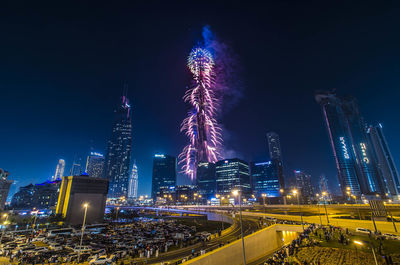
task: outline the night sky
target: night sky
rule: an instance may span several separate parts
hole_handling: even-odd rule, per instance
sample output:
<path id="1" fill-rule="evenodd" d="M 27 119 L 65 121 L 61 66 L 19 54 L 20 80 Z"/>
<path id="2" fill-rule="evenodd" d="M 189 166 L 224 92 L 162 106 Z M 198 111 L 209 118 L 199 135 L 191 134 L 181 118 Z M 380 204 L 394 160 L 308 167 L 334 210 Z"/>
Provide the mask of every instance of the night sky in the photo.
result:
<path id="1" fill-rule="evenodd" d="M 400 96 L 400 37 L 400 8 L 389 3 L 370 2 L 330 4 L 323 1 L 305 3 L 280 1 L 269 1 L 262 6 L 248 2 L 224 4 L 182 1 L 162 4 L 144 0 L 142 4 L 108 2 L 104 4 L 97 2 L 65 6 L 56 2 L 46 5 L 25 5 L 18 1 L 19 5 L 0 7 L 0 89 L 1 93 L 0 116 L 0 167 L 10 171 L 10 179 L 17 180 L 16 187 L 45 180 L 53 175 L 59 158 L 66 159 L 68 173 L 75 156 L 85 159 L 92 146 L 95 151 L 105 153 L 107 140 L 111 134 L 113 115 L 125 81 L 129 84 L 129 95 L 133 108 L 133 147 L 132 160 L 136 159 L 139 171 L 139 194 L 150 193 L 152 157 L 156 151 L 177 156 L 188 140 L 178 129 L 189 108 L 181 99 L 192 78 L 186 66 L 186 59 L 193 45 L 201 41 L 202 27 L 208 24 L 221 41 L 227 44 L 234 53 L 239 74 L 232 77 L 237 82 L 234 100 L 224 102 L 220 121 L 225 129 L 225 149 L 234 155 L 249 161 L 261 161 L 269 159 L 265 132 L 272 130 L 280 134 L 286 175 L 291 177 L 295 168 L 311 173 L 315 181 L 322 172 L 329 177 L 331 188 L 337 189 L 336 171 L 331 148 L 319 105 L 314 100 L 314 90 L 336 88 L 339 95 L 352 94 L 358 99 L 363 116 L 368 123 L 381 122 L 396 162 L 400 167 L 400 121 L 398 100 Z M 179 183 L 187 183 L 181 176 Z"/>

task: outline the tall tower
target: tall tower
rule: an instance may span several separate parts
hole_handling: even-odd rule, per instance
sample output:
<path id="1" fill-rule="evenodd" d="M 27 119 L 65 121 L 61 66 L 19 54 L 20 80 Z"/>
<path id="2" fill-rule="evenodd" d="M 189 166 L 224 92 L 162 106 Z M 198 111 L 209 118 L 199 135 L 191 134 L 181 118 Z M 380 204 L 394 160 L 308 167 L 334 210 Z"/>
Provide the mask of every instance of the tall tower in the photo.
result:
<path id="1" fill-rule="evenodd" d="M 298 170 L 294 171 L 296 183 L 297 188 L 300 189 L 300 196 L 303 203 L 310 204 L 311 202 L 311 198 L 313 195 L 313 190 L 311 182 L 311 175 L 305 173 L 305 172 Z"/>
<path id="2" fill-rule="evenodd" d="M 282 154 L 279 136 L 277 133 L 271 131 L 267 133 L 267 140 L 269 151 L 270 156 L 272 164 L 273 172 L 274 177 L 275 177 L 279 180 L 280 188 L 280 189 L 284 189 L 285 187 L 283 168 Z"/>
<path id="3" fill-rule="evenodd" d="M 138 186 L 138 170 L 135 162 L 132 167 L 131 173 L 129 181 L 128 198 L 137 198 Z"/>
<path id="4" fill-rule="evenodd" d="M 63 175 L 64 175 L 65 165 L 65 160 L 61 159 L 60 158 L 56 168 L 55 174 L 52 180 L 61 179 L 62 179 Z"/>
<path id="5" fill-rule="evenodd" d="M 317 91 L 315 96 L 316 100 L 320 105 L 323 113 L 331 144 L 338 172 L 339 182 L 341 186 L 342 193 L 346 194 L 347 187 L 350 187 L 352 193 L 358 196 L 365 193 L 365 195 L 376 192 L 381 193 L 381 186 L 379 182 L 379 177 L 373 166 L 370 146 L 368 145 L 365 128 L 357 103 L 354 98 L 350 97 L 341 98 L 337 97 L 335 91 Z"/>
<path id="6" fill-rule="evenodd" d="M 166 187 L 171 188 L 176 186 L 176 170 L 177 168 L 176 157 L 171 156 L 163 154 L 155 154 L 153 160 L 152 186 L 152 197 L 155 201 L 157 197 L 157 193 L 159 193 L 161 187 Z"/>
<path id="7" fill-rule="evenodd" d="M 113 126 L 112 135 L 108 143 L 108 148 L 105 161 L 105 165 L 104 176 L 110 181 L 108 196 L 112 198 L 122 197 L 123 196 L 127 197 L 128 193 L 129 177 L 129 171 L 131 155 L 132 134 L 131 119 L 131 107 L 128 99 L 126 95 L 121 97 L 121 103 L 115 111 L 115 118 Z"/>
<path id="8" fill-rule="evenodd" d="M 104 164 L 105 160 L 103 154 L 102 154 L 95 152 L 91 152 L 87 159 L 86 165 L 85 172 L 91 177 L 101 178 L 104 177 Z"/>
<path id="9" fill-rule="evenodd" d="M 377 167 L 380 172 L 383 179 L 384 192 L 386 193 L 395 200 L 398 201 L 400 200 L 400 177 L 392 155 L 385 137 L 383 133 L 383 127 L 380 123 L 376 126 L 369 126 L 367 132 L 371 143 L 373 147 L 374 152 L 377 162 Z"/>
<path id="10" fill-rule="evenodd" d="M 192 73 L 194 86 L 187 91 L 183 99 L 192 105 L 192 109 L 189 113 L 187 118 L 182 122 L 181 131 L 184 131 L 189 138 L 189 144 L 183 150 L 179 156 L 183 171 L 194 181 L 196 177 L 197 166 L 201 162 L 208 162 L 215 163 L 218 159 L 219 154 L 218 149 L 222 140 L 220 130 L 215 118 L 217 110 L 217 101 L 212 87 L 213 83 L 212 79 L 213 75 L 214 60 L 211 54 L 207 49 L 201 48 L 193 48 L 188 59 L 188 67 Z"/>

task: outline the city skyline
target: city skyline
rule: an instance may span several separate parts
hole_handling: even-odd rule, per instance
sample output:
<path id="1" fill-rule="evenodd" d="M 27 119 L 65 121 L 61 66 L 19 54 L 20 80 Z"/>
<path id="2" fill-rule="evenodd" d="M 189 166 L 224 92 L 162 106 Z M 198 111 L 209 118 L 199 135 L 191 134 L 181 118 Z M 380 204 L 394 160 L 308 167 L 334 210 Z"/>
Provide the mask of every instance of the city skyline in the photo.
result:
<path id="1" fill-rule="evenodd" d="M 8 55 L 2 65 L 5 69 L 0 86 L 4 92 L 5 101 L 1 108 L 1 120 L 6 124 L 0 141 L 3 151 L 0 155 L 1 167 L 10 172 L 10 179 L 18 181 L 18 186 L 42 182 L 54 175 L 58 159 L 65 159 L 67 173 L 75 157 L 86 158 L 92 147 L 105 155 L 113 117 L 113 110 L 122 92 L 122 82 L 127 81 L 131 87 L 128 93 L 134 107 L 133 125 L 132 162 L 135 158 L 140 171 L 139 184 L 139 194 L 150 194 L 153 155 L 159 152 L 177 156 L 185 144 L 186 137 L 178 131 L 180 122 L 185 116 L 187 107 L 180 99 L 189 83 L 190 74 L 185 68 L 187 55 L 193 45 L 200 37 L 202 27 L 207 24 L 230 45 L 237 55 L 240 67 L 244 69 L 242 77 L 243 89 L 235 104 L 225 103 L 224 113 L 220 118 L 226 133 L 224 144 L 228 151 L 223 158 L 241 158 L 248 162 L 268 160 L 268 149 L 265 142 L 265 134 L 270 130 L 277 132 L 280 137 L 286 176 L 296 168 L 300 168 L 311 174 L 314 184 L 322 173 L 329 179 L 330 190 L 338 191 L 335 165 L 319 106 L 315 102 L 313 96 L 315 90 L 337 88 L 339 95 L 351 94 L 358 99 L 363 116 L 371 124 L 382 123 L 385 129 L 385 136 L 396 164 L 399 169 L 400 141 L 397 137 L 400 126 L 399 118 L 392 114 L 399 92 L 396 88 L 400 82 L 395 72 L 398 39 L 379 29 L 394 27 L 390 22 L 394 12 L 383 7 L 375 12 L 367 7 L 357 19 L 368 25 L 374 25 L 376 20 L 382 21 L 371 30 L 380 36 L 380 41 L 387 43 L 388 49 L 374 50 L 375 41 L 361 31 L 356 31 L 356 20 L 346 13 L 340 21 L 336 16 L 336 12 L 319 7 L 327 13 L 327 19 L 321 22 L 326 33 L 319 33 L 319 25 L 306 29 L 305 25 L 315 20 L 306 16 L 307 12 L 292 18 L 291 23 L 300 18 L 300 24 L 294 26 L 298 31 L 295 35 L 282 20 L 273 15 L 259 27 L 244 31 L 263 19 L 260 13 L 242 25 L 235 21 L 233 27 L 226 22 L 217 22 L 213 16 L 204 17 L 197 14 L 181 27 L 178 20 L 168 20 L 177 30 L 169 36 L 156 28 L 161 26 L 133 27 L 133 21 L 125 21 L 134 28 L 126 28 L 122 22 L 111 23 L 110 28 L 121 28 L 121 33 L 107 34 L 106 39 L 116 38 L 117 46 L 103 44 L 90 53 L 92 41 L 84 38 L 82 47 L 61 45 L 57 39 L 51 41 L 59 51 L 44 51 L 40 47 L 50 32 L 61 38 L 63 34 L 74 39 L 71 31 L 76 30 L 79 36 L 89 30 L 90 24 L 82 14 L 77 14 L 77 21 L 83 21 L 85 26 L 80 30 L 76 24 L 71 26 L 43 11 L 39 12 L 48 21 L 52 21 L 61 27 L 59 33 L 46 26 L 40 34 L 40 24 L 29 25 L 28 30 L 38 33 L 36 41 L 28 34 L 23 38 L 24 42 L 32 42 L 30 48 L 38 53 L 41 59 L 23 52 L 19 56 L 12 46 L 19 39 L 16 35 L 3 44 L 3 49 Z M 297 41 L 297 35 L 306 36 L 313 32 L 324 49 L 332 49 L 332 54 L 328 55 L 314 45 L 314 39 L 305 37 L 304 41 Z M 254 39 L 264 32 L 266 26 L 272 37 L 261 37 L 256 45 L 259 49 L 251 49 L 242 38 Z M 126 46 L 121 42 L 135 30 L 150 40 L 133 45 L 134 38 L 129 38 Z M 279 57 L 266 50 L 260 54 L 261 47 L 266 47 L 275 52 L 279 46 L 289 53 L 286 58 Z M 11 25 L 9 30 L 19 33 L 24 32 L 11 17 L 5 16 Z M 343 48 L 338 40 L 331 42 L 331 36 L 353 41 L 347 49 Z M 144 48 L 151 42 L 160 56 L 151 57 L 152 50 Z M 20 60 L 23 55 L 33 66 L 19 67 Z M 345 66 L 340 58 L 333 58 L 344 52 L 349 58 Z M 266 61 L 267 79 L 259 68 Z M 222 15 L 228 19 L 234 16 L 234 10 Z M 54 67 L 53 54 L 61 66 Z M 162 39 L 162 43 L 157 44 L 153 34 Z M 273 9 L 284 9 L 279 4 L 271 5 Z M 74 55 L 80 52 L 85 56 L 81 59 Z M 186 183 L 180 175 L 177 183 Z M 338 23 L 331 27 L 329 18 Z M 273 18 L 277 25 L 267 25 Z M 90 67 L 92 60 L 98 57 L 94 66 Z M 291 76 L 292 81 L 285 79 L 286 73 Z M 101 20 L 100 25 L 107 24 L 108 20 Z M 139 68 L 148 63 L 146 71 Z M 19 74 L 24 74 L 25 78 L 19 81 Z M 300 52 L 287 51 L 296 47 Z M 355 34 L 361 40 L 356 40 L 350 34 Z M 141 57 L 137 50 L 145 50 Z M 288 39 L 297 44 L 292 47 Z M 64 72 L 72 73 L 68 79 Z M 67 15 L 60 10 L 61 17 Z M 107 67 L 100 60 L 106 60 Z M 164 69 L 169 64 L 171 69 Z"/>

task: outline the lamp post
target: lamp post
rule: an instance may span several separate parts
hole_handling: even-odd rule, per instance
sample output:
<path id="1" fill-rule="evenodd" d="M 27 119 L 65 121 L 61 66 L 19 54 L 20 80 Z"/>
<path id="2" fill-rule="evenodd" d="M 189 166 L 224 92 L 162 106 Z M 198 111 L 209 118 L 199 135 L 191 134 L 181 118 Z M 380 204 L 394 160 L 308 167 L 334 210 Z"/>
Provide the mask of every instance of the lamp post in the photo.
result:
<path id="1" fill-rule="evenodd" d="M 8 217 L 9 217 L 8 214 L 3 214 L 3 216 L 5 219 L 4 223 L 4 227 L 0 238 L 0 244 L 2 243 L 2 239 L 6 228 Z"/>
<path id="2" fill-rule="evenodd" d="M 30 212 L 35 214 L 35 216 L 32 229 L 31 238 L 33 238 L 33 235 L 36 223 L 37 218 L 38 210 L 35 209 L 37 208 L 33 208 L 34 211 Z"/>
<path id="3" fill-rule="evenodd" d="M 265 206 L 265 200 L 267 195 L 264 193 L 262 195 L 263 201 L 263 203 L 264 215 L 266 211 Z"/>
<path id="4" fill-rule="evenodd" d="M 84 210 L 84 216 L 81 232 L 80 245 L 78 255 L 78 263 L 80 263 L 80 257 L 82 245 L 83 238 L 85 227 L 86 217 L 87 215 L 88 203 L 84 203 L 86 204 L 83 204 Z"/>
<path id="5" fill-rule="evenodd" d="M 280 189 L 280 193 L 283 198 L 284 205 L 288 204 L 286 202 L 286 196 L 284 194 L 284 189 Z"/>
<path id="6" fill-rule="evenodd" d="M 300 205 L 299 199 L 298 192 L 295 188 L 293 191 L 292 189 L 292 193 L 295 195 L 296 195 L 297 200 L 299 209 L 301 216 L 301 222 L 303 231 L 304 233 L 304 227 L 303 218 L 303 214 L 301 210 Z"/>
<path id="7" fill-rule="evenodd" d="M 319 199 L 320 201 L 319 194 L 316 194 L 317 198 L 318 198 L 317 201 L 318 210 L 320 222 L 320 223 L 322 227 L 322 220 L 320 210 Z"/>
<path id="8" fill-rule="evenodd" d="M 323 191 L 325 192 L 322 192 L 323 197 L 324 201 L 324 206 L 326 215 L 327 223 L 328 225 L 329 223 L 329 219 L 326 206 L 326 198 L 327 192 Z"/>
<path id="9" fill-rule="evenodd" d="M 375 264 L 378 265 L 377 259 L 376 256 L 374 249 L 374 247 L 370 242 L 366 241 L 360 241 L 354 240 L 353 242 L 358 245 L 363 246 L 364 244 L 364 243 L 369 245 L 371 248 L 374 258 Z"/>
<path id="10" fill-rule="evenodd" d="M 242 241 L 243 259 L 244 265 L 246 265 L 245 247 L 244 240 L 243 230 L 242 217 L 241 200 L 242 200 L 241 195 L 241 191 L 237 190 L 233 190 L 232 193 L 235 197 L 238 196 L 239 200 L 239 207 L 240 219 L 241 237 Z"/>

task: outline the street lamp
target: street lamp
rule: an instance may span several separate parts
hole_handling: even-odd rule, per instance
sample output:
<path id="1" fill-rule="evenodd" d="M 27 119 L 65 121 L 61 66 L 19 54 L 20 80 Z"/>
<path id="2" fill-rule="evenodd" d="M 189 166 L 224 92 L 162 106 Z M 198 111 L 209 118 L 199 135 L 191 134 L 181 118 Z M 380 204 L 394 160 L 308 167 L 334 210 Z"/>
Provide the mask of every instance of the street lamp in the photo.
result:
<path id="1" fill-rule="evenodd" d="M 84 211 L 84 216 L 83 223 L 81 231 L 81 235 L 80 244 L 78 255 L 78 264 L 80 261 L 80 257 L 82 245 L 83 238 L 85 227 L 85 225 L 87 213 L 88 205 L 89 207 L 88 203 L 84 203 L 83 206 L 85 210 Z"/>
<path id="2" fill-rule="evenodd" d="M 284 194 L 284 189 L 280 189 L 280 193 L 283 198 L 284 204 L 285 206 L 286 204 L 286 196 Z"/>
<path id="3" fill-rule="evenodd" d="M 322 192 L 322 194 L 324 201 L 324 206 L 327 220 L 327 224 L 329 224 L 329 219 L 326 206 L 327 201 L 326 203 L 326 198 L 327 192 L 323 191 L 325 192 Z"/>
<path id="4" fill-rule="evenodd" d="M 265 204 L 265 199 L 267 195 L 264 193 L 262 195 L 263 201 L 264 215 L 266 211 L 265 206 L 266 202 Z"/>
<path id="5" fill-rule="evenodd" d="M 292 189 L 292 193 L 296 196 L 298 204 L 299 209 L 301 216 L 301 221 L 303 232 L 304 230 L 303 215 L 302 211 L 301 211 L 299 199 L 298 192 L 295 188 L 293 191 Z"/>
<path id="6" fill-rule="evenodd" d="M 320 210 L 319 200 L 320 200 L 319 196 L 321 195 L 317 194 L 316 193 L 317 199 L 318 197 L 317 202 L 318 210 L 320 222 L 320 223 L 322 227 L 322 220 Z"/>
<path id="7" fill-rule="evenodd" d="M 358 245 L 363 246 L 364 244 L 364 243 L 369 245 L 371 248 L 374 258 L 375 264 L 378 265 L 377 259 L 376 256 L 373 245 L 370 242 L 366 241 L 360 241 L 354 240 L 353 242 Z"/>
<path id="8" fill-rule="evenodd" d="M 38 210 L 35 209 L 37 208 L 33 208 L 33 210 L 34 211 L 30 212 L 35 214 L 35 216 L 32 229 L 31 237 L 33 238 L 34 228 L 35 230 L 36 222 L 37 218 Z"/>
<path id="9" fill-rule="evenodd" d="M 237 190 L 233 190 L 232 193 L 233 196 L 238 196 L 239 200 L 239 205 L 240 221 L 241 235 L 242 243 L 243 257 L 244 265 L 246 265 L 245 248 L 244 239 L 243 230 L 242 217 L 241 200 L 241 191 Z"/>
<path id="10" fill-rule="evenodd" d="M 2 240 L 4 233 L 5 232 L 8 218 L 9 217 L 8 214 L 3 214 L 4 219 L 5 218 L 3 231 L 0 238 L 0 245 L 2 242 Z"/>

